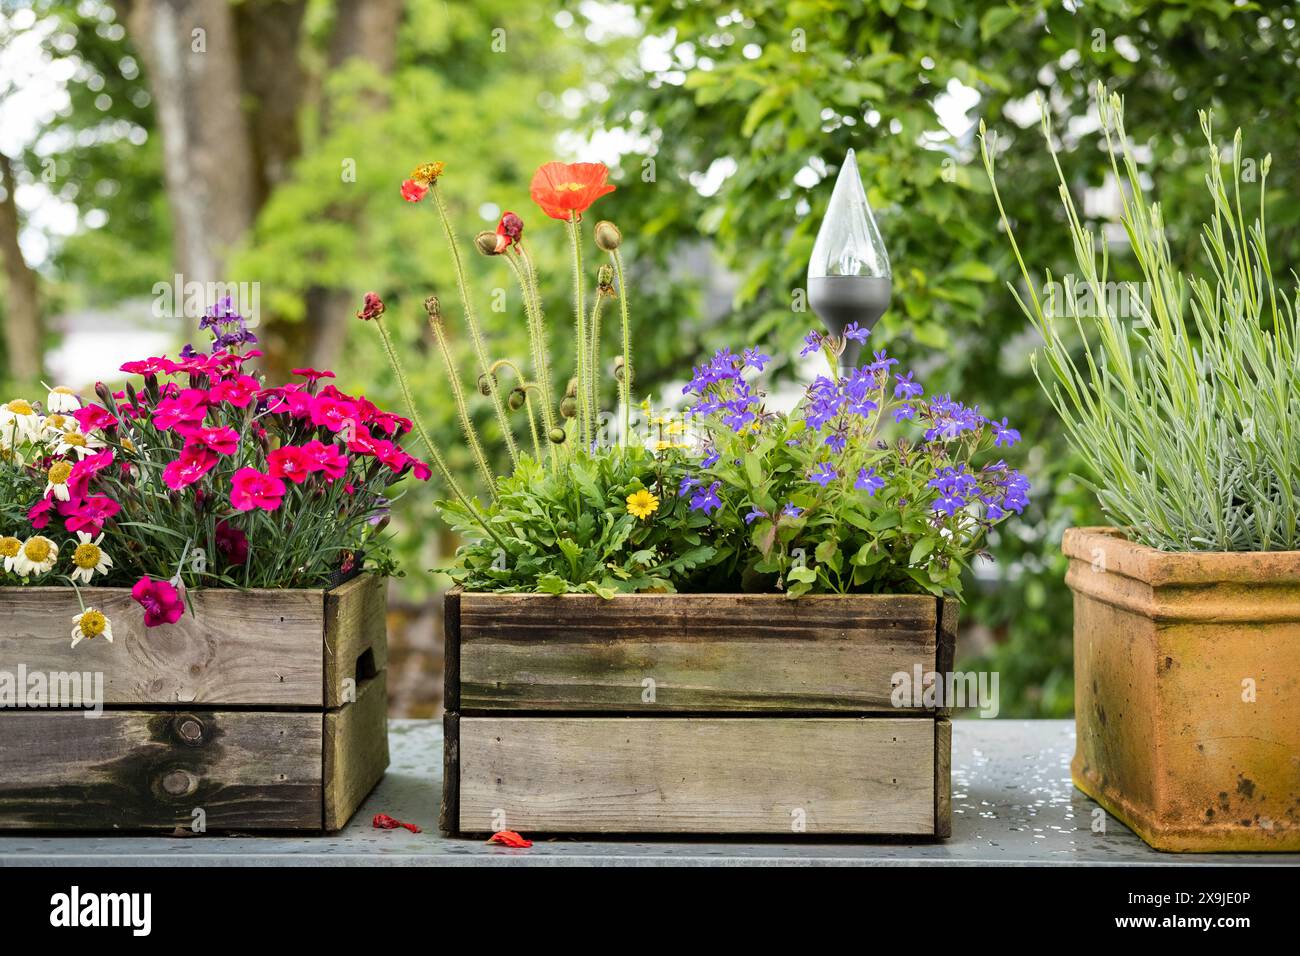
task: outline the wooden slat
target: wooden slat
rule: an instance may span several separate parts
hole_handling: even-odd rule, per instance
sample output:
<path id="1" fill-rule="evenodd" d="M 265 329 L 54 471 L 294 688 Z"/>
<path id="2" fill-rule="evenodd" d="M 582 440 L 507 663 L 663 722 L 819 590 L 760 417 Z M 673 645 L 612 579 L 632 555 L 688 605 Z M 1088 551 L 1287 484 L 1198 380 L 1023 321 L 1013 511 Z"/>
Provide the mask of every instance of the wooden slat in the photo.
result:
<path id="1" fill-rule="evenodd" d="M 934 765 L 935 769 L 934 834 L 937 838 L 945 839 L 951 836 L 951 724 L 948 719 L 940 718 L 935 721 L 935 734 Z"/>
<path id="2" fill-rule="evenodd" d="M 439 815 L 439 829 L 443 834 L 452 835 L 458 831 L 460 770 L 459 759 L 459 715 L 449 711 L 444 713 L 443 772 L 443 789 Z"/>
<path id="3" fill-rule="evenodd" d="M 348 695 L 344 681 L 353 680 L 358 686 L 362 680 L 384 670 L 387 664 L 386 617 L 386 579 L 367 574 L 363 574 L 324 594 L 324 629 L 325 651 L 324 691 L 325 707 L 339 707 Z"/>
<path id="4" fill-rule="evenodd" d="M 462 590 L 457 586 L 446 592 L 444 596 L 443 635 L 444 639 L 444 681 L 443 685 L 444 707 L 446 711 L 459 712 L 461 679 L 460 674 L 460 605 Z"/>
<path id="5" fill-rule="evenodd" d="M 760 833 L 793 835 L 868 834 L 932 835 L 935 827 L 935 721 L 927 718 L 750 718 L 466 717 L 459 718 L 459 830 L 478 833 L 503 826 L 530 833 L 569 832 Z"/>
<path id="6" fill-rule="evenodd" d="M 450 642 L 459 634 L 459 647 L 448 655 L 458 665 L 459 688 L 449 689 L 464 714 L 481 710 L 635 712 L 744 711 L 902 713 L 890 700 L 894 673 L 935 670 L 938 634 L 938 602 L 930 596 L 809 596 L 793 602 L 779 595 L 627 595 L 608 600 L 580 595 L 557 597 L 463 593 L 457 597 L 456 630 L 447 633 Z"/>
<path id="7" fill-rule="evenodd" d="M 340 830 L 383 776 L 389 762 L 387 723 L 386 670 L 360 683 L 356 700 L 324 714 L 324 829 L 331 831 Z"/>
<path id="8" fill-rule="evenodd" d="M 0 669 L 14 671 L 20 663 L 30 672 L 95 671 L 104 673 L 105 705 L 165 704 L 263 706 L 321 706 L 323 701 L 323 592 L 316 590 L 239 591 L 207 588 L 191 592 L 193 604 L 177 624 L 145 628 L 140 607 L 123 588 L 82 588 L 84 604 L 104 610 L 113 624 L 114 643 L 97 639 L 70 646 L 71 621 L 81 608 L 72 588 L 48 587 L 30 588 L 0 587 Z"/>
<path id="9" fill-rule="evenodd" d="M 92 720 L 80 711 L 29 711 L 0 712 L 0 829 L 192 829 L 199 809 L 208 830 L 253 829 L 319 829 L 322 821 L 322 714 L 281 712 L 143 711 L 107 711 Z"/>

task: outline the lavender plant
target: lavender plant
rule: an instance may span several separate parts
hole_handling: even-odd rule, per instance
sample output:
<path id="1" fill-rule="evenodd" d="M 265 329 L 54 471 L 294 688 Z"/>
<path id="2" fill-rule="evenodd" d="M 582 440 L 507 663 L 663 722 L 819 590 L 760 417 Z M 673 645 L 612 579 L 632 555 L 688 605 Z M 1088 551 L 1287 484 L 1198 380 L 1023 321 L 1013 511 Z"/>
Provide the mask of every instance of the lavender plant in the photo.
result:
<path id="1" fill-rule="evenodd" d="M 1300 391 L 1297 387 L 1296 304 L 1300 289 L 1279 290 L 1274 283 L 1266 239 L 1265 202 L 1270 156 L 1260 166 L 1258 215 L 1248 225 L 1242 202 L 1242 141 L 1240 129 L 1233 139 L 1230 182 L 1223 174 L 1223 146 L 1214 138 L 1210 114 L 1200 113 L 1207 158 L 1206 186 L 1213 207 L 1200 241 L 1209 263 L 1200 274 L 1181 275 L 1172 265 L 1160 204 L 1147 201 L 1142 172 L 1124 127 L 1122 98 L 1096 90 L 1098 112 L 1115 181 L 1122 184 L 1122 222 L 1142 280 L 1112 282 L 1106 243 L 1080 217 L 1059 162 L 1050 112 L 1044 108 L 1041 127 L 1060 179 L 1060 193 L 1074 247 L 1079 274 L 1055 283 L 1049 272 L 1043 296 L 1036 290 L 998 192 L 994 171 L 997 140 L 981 128 L 982 155 L 1004 226 L 1027 288 L 1027 296 L 1011 289 L 1044 340 L 1044 369 L 1035 360 L 1035 372 L 1081 454 L 1091 465 L 1091 484 L 1108 518 L 1142 544 L 1168 551 L 1261 551 L 1300 548 Z M 1080 359 L 1071 350 L 1075 335 L 1082 341 Z"/>

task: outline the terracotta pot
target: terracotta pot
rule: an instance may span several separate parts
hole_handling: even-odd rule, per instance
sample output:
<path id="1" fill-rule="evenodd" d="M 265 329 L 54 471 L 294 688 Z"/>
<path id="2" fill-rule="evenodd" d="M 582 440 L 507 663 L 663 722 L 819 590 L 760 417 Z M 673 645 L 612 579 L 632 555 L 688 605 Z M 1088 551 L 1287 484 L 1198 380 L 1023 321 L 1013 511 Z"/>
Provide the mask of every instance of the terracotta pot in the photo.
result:
<path id="1" fill-rule="evenodd" d="M 1066 581 L 1074 592 L 1074 644 L 1077 747 L 1071 770 L 1075 784 L 1157 849 L 1177 851 L 1300 851 L 1300 552 L 1216 553 L 1165 553 L 1130 542 L 1113 528 L 1067 529 L 1062 546 L 1071 563 Z"/>

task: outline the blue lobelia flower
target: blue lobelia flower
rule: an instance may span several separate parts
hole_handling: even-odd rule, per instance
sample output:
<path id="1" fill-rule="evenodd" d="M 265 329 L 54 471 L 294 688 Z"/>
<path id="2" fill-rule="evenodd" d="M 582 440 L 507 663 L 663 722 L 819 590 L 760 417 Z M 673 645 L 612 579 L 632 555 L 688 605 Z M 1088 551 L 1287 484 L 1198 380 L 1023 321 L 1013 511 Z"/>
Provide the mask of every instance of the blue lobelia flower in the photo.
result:
<path id="1" fill-rule="evenodd" d="M 866 490 L 869 496 L 873 496 L 879 490 L 884 487 L 885 483 L 883 479 L 877 476 L 874 468 L 860 468 L 855 484 L 857 490 Z"/>
<path id="2" fill-rule="evenodd" d="M 691 510 L 700 511 L 707 515 L 712 511 L 721 508 L 721 503 L 716 493 L 720 485 L 720 481 L 715 481 L 706 489 L 700 488 L 691 499 L 689 506 Z"/>
<path id="3" fill-rule="evenodd" d="M 830 462 L 822 462 L 810 472 L 809 477 L 810 481 L 824 487 L 828 485 L 839 477 L 839 473 Z"/>

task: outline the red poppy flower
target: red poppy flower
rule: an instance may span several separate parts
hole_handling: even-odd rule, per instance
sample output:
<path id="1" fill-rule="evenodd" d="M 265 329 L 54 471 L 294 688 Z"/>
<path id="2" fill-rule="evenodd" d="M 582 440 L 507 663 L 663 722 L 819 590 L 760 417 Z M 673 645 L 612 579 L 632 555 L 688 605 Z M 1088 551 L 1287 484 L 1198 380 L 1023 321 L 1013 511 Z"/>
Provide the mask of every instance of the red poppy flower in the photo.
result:
<path id="1" fill-rule="evenodd" d="M 518 215 L 507 210 L 500 218 L 496 231 L 498 236 L 505 240 L 503 245 L 499 240 L 499 247 L 498 252 L 504 251 L 505 247 L 511 244 L 519 244 L 522 238 L 524 223 Z"/>
<path id="2" fill-rule="evenodd" d="M 419 202 L 425 195 L 428 191 L 428 187 L 420 185 L 409 179 L 403 182 L 401 188 L 401 194 L 403 199 L 411 203 Z"/>
<path id="3" fill-rule="evenodd" d="M 608 169 L 603 163 L 584 163 L 568 164 L 552 162 L 539 167 L 532 180 L 530 187 L 530 195 L 548 217 L 566 221 L 574 214 L 582 214 L 600 197 L 614 191 L 615 187 L 607 183 Z"/>

